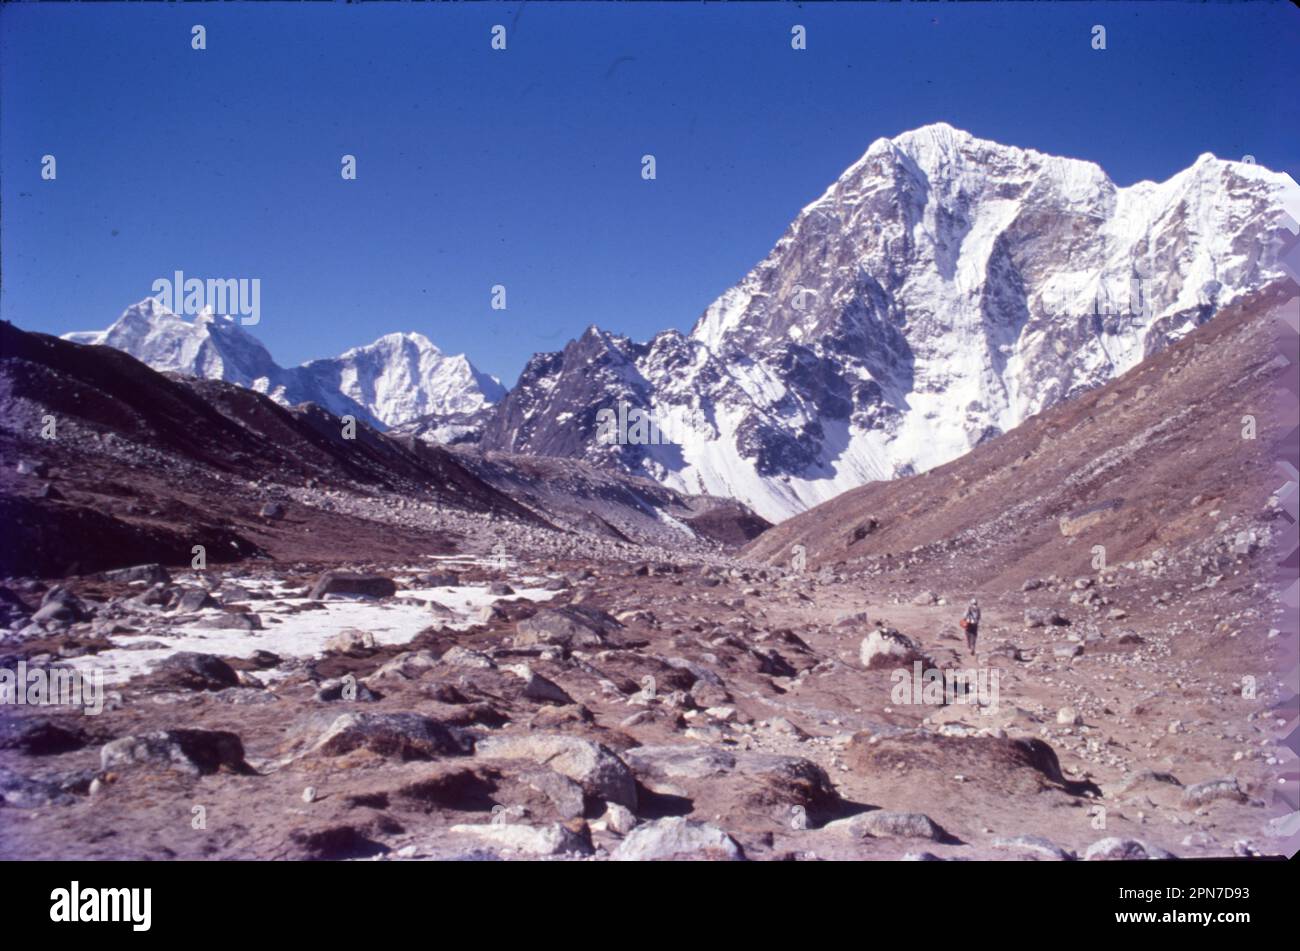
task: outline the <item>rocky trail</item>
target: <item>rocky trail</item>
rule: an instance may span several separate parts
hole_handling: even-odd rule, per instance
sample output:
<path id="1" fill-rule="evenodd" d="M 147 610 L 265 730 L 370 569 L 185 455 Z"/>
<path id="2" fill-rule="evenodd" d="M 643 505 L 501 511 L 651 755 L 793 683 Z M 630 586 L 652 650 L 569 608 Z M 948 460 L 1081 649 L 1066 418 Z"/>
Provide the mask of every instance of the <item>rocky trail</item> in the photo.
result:
<path id="1" fill-rule="evenodd" d="M 105 674 L 104 710 L 95 716 L 56 707 L 6 706 L 0 724 L 0 855 L 29 858 L 643 859 L 676 857 L 774 859 L 1059 859 L 1268 853 L 1279 763 L 1266 704 L 1242 698 L 1241 676 L 1276 639 L 1246 616 L 1228 632 L 1197 630 L 1198 601 L 1151 606 L 1141 580 L 1033 579 L 1031 590 L 987 598 L 977 658 L 968 658 L 955 626 L 965 592 L 904 592 L 887 578 L 803 573 L 731 559 L 498 560 L 485 551 L 400 565 L 251 565 L 183 573 L 148 567 L 55 585 L 31 581 L 4 594 L 11 630 L 2 667 L 64 665 Z M 877 618 L 912 642 L 923 668 L 981 668 L 998 683 L 974 702 L 898 703 L 895 671 L 911 666 L 869 632 Z M 1100 592 L 1116 620 L 1093 625 L 1079 592 Z"/>

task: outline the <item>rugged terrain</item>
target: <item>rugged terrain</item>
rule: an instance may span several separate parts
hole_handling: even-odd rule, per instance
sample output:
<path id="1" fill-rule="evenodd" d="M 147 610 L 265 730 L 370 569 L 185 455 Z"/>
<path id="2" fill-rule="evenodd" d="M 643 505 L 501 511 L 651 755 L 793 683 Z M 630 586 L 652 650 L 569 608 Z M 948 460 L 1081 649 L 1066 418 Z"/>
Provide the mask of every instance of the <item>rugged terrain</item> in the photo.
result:
<path id="1" fill-rule="evenodd" d="M 240 383 L 290 405 L 305 401 L 435 444 L 479 443 L 489 451 L 580 460 L 594 467 L 648 478 L 680 493 L 735 499 L 768 521 L 779 521 L 858 486 L 933 469 L 1048 408 L 1117 378 L 1235 303 L 1287 282 L 1284 243 L 1300 217 L 1300 190 L 1288 175 L 1206 154 L 1166 181 L 1118 186 L 1094 163 L 985 140 L 941 122 L 872 142 L 861 158 L 797 215 L 766 257 L 701 313 L 688 334 L 669 329 L 642 343 L 592 325 L 560 351 L 534 354 L 509 392 L 462 357 L 448 357 L 420 333 L 392 334 L 333 358 L 285 370 L 233 319 L 205 315 L 183 321 L 150 299 L 132 307 L 107 331 L 68 334 L 70 340 L 114 346 L 161 370 Z M 602 439 L 600 414 L 642 412 L 658 427 L 655 438 Z M 682 315 L 665 315 L 664 326 L 685 326 Z"/>
<path id="2" fill-rule="evenodd" d="M 1220 309 L 1287 279 L 1278 241 L 1300 216 L 1300 189 L 1285 175 L 1207 154 L 1169 180 L 1117 187 L 1096 164 L 983 140 L 941 122 L 875 142 L 826 192 L 801 211 L 764 260 L 704 310 L 688 335 L 669 330 L 642 344 L 593 326 L 559 352 L 536 355 L 491 415 L 482 439 L 489 448 L 578 458 L 651 477 L 673 488 L 739 499 L 773 523 L 867 482 L 927 471 L 1016 426 L 1032 415 L 1117 377 L 1213 317 Z M 623 402 L 655 418 L 664 440 L 607 445 L 600 440 L 597 414 Z"/>
<path id="3" fill-rule="evenodd" d="M 747 511 L 567 462 L 438 448 L 360 428 L 352 441 L 324 409 L 287 409 L 240 387 L 155 374 L 126 355 L 0 327 L 0 501 L 10 537 L 0 595 L 0 669 L 69 667 L 105 679 L 104 711 L 93 715 L 61 707 L 0 705 L 0 856 L 31 858 L 465 858 L 1034 859 L 1185 857 L 1278 852 L 1288 804 L 1274 795 L 1296 759 L 1276 738 L 1293 635 L 1276 621 L 1277 557 L 1296 525 L 1296 493 L 1271 461 L 1292 452 L 1294 406 L 1280 403 L 1296 364 L 1277 352 L 1279 294 L 1242 301 L 1137 368 L 932 472 L 854 491 L 768 530 Z M 900 694 L 901 675 L 968 670 L 980 687 L 938 698 Z M 971 594 L 984 606 L 978 654 L 969 657 L 955 624 Z M 190 560 L 195 538 L 212 552 L 200 570 Z M 1255 439 L 1242 439 L 1245 415 L 1256 417 Z"/>

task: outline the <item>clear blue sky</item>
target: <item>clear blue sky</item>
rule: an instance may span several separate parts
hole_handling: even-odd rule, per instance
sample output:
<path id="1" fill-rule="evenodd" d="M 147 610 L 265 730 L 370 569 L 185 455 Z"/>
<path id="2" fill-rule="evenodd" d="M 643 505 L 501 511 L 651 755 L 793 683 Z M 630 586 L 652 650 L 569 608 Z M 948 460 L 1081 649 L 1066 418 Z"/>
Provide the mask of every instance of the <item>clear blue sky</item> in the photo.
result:
<path id="1" fill-rule="evenodd" d="M 3 272 L 0 317 L 48 333 L 102 328 L 177 268 L 194 277 L 260 277 L 262 322 L 254 331 L 283 365 L 332 354 L 395 330 L 417 330 L 511 384 L 531 352 L 557 348 L 592 322 L 641 340 L 666 327 L 688 328 L 707 305 L 765 254 L 792 218 L 877 139 L 941 119 L 984 137 L 1099 162 L 1119 184 L 1168 177 L 1206 151 L 1300 174 L 1300 14 L 1288 4 L 907 4 L 902 5 L 482 4 L 308 6 L 251 4 L 7 5 L 0 7 L 0 230 Z M 489 49 L 489 30 L 498 22 L 509 27 L 507 52 Z M 792 51 L 789 30 L 797 22 L 808 29 L 808 50 Z M 340 179 L 340 156 L 358 156 L 358 181 Z M 489 288 L 507 286 L 508 311 L 490 310 Z M 190 50 L 190 26 L 207 26 L 207 51 Z M 40 180 L 40 157 L 57 156 L 57 181 Z M 639 177 L 643 153 L 657 156 L 658 180 Z M 1090 29 L 1107 26 L 1108 50 L 1091 50 Z"/>

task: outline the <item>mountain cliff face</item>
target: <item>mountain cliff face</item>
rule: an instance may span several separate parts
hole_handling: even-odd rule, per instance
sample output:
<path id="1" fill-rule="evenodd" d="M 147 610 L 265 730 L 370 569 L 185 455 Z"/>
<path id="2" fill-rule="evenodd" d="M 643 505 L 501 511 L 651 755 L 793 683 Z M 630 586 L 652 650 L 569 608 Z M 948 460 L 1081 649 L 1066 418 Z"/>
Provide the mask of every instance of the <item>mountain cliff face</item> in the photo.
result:
<path id="1" fill-rule="evenodd" d="M 419 333 L 389 334 L 368 345 L 351 349 L 337 357 L 312 361 L 296 368 L 280 368 L 260 342 L 243 330 L 236 318 L 203 313 L 189 321 L 168 311 L 154 298 L 148 298 L 126 310 L 107 331 L 68 333 L 63 338 L 77 343 L 106 345 L 127 352 L 156 370 L 230 382 L 261 392 L 288 406 L 312 401 L 339 415 L 349 414 L 380 429 L 418 417 L 463 417 L 477 412 L 504 396 L 504 388 L 493 378 L 476 370 L 464 355 L 446 355 Z"/>
<path id="2" fill-rule="evenodd" d="M 1276 261 L 1275 235 L 1298 196 L 1291 178 L 1256 166 L 1204 156 L 1166 182 L 1117 187 L 1096 164 L 997 144 L 940 123 L 877 142 L 820 197 L 801 212 L 766 258 L 706 310 L 689 335 L 664 332 L 643 345 L 593 328 L 560 352 L 534 356 L 483 432 L 484 447 L 534 454 L 572 456 L 646 475 L 680 490 L 739 498 L 768 519 L 778 520 L 863 483 L 924 471 L 954 458 L 1048 407 L 1107 382 L 1186 335 L 1230 302 L 1286 278 Z M 601 439 L 600 410 L 619 410 L 620 403 L 655 420 L 652 438 Z"/>

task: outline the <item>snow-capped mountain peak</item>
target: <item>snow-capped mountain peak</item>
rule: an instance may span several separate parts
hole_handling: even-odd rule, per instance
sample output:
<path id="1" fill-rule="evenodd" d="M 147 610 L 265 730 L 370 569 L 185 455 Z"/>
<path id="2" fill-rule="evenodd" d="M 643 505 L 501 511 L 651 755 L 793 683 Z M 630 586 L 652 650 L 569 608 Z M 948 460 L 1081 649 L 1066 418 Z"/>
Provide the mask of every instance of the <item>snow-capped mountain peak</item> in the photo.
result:
<path id="1" fill-rule="evenodd" d="M 237 319 L 205 313 L 189 319 L 174 314 L 154 297 L 148 297 L 130 307 L 105 331 L 67 333 L 64 338 L 79 343 L 111 346 L 129 353 L 157 370 L 225 380 L 252 387 L 259 381 L 275 374 L 279 369 L 262 344 L 243 330 Z"/>
<path id="2" fill-rule="evenodd" d="M 644 346 L 607 335 L 605 355 L 589 345 L 592 331 L 562 353 L 535 357 L 484 433 L 488 448 L 580 456 L 650 476 L 675 489 L 737 497 L 775 521 L 866 482 L 941 465 L 1045 408 L 1119 375 L 1213 316 L 1220 307 L 1286 277 L 1276 261 L 1276 230 L 1300 195 L 1289 176 L 1207 155 L 1167 180 L 1120 187 L 1095 163 L 987 141 L 942 122 L 872 142 L 864 154 L 796 217 L 763 261 L 703 311 L 688 337 L 661 334 Z M 651 412 L 671 444 L 601 446 L 595 436 L 595 412 L 625 399 Z"/>
<path id="3" fill-rule="evenodd" d="M 157 370 L 228 381 L 260 391 L 287 405 L 311 401 L 341 415 L 350 414 L 380 429 L 418 417 L 470 415 L 499 400 L 505 392 L 498 380 L 477 370 L 464 355 L 446 355 L 422 333 L 389 333 L 366 345 L 352 348 L 337 357 L 315 360 L 294 368 L 279 367 L 262 344 L 242 328 L 237 318 L 203 313 L 189 319 L 174 314 L 151 296 L 126 309 L 106 331 L 68 333 L 63 338 L 79 343 L 111 346 L 126 352 Z"/>

